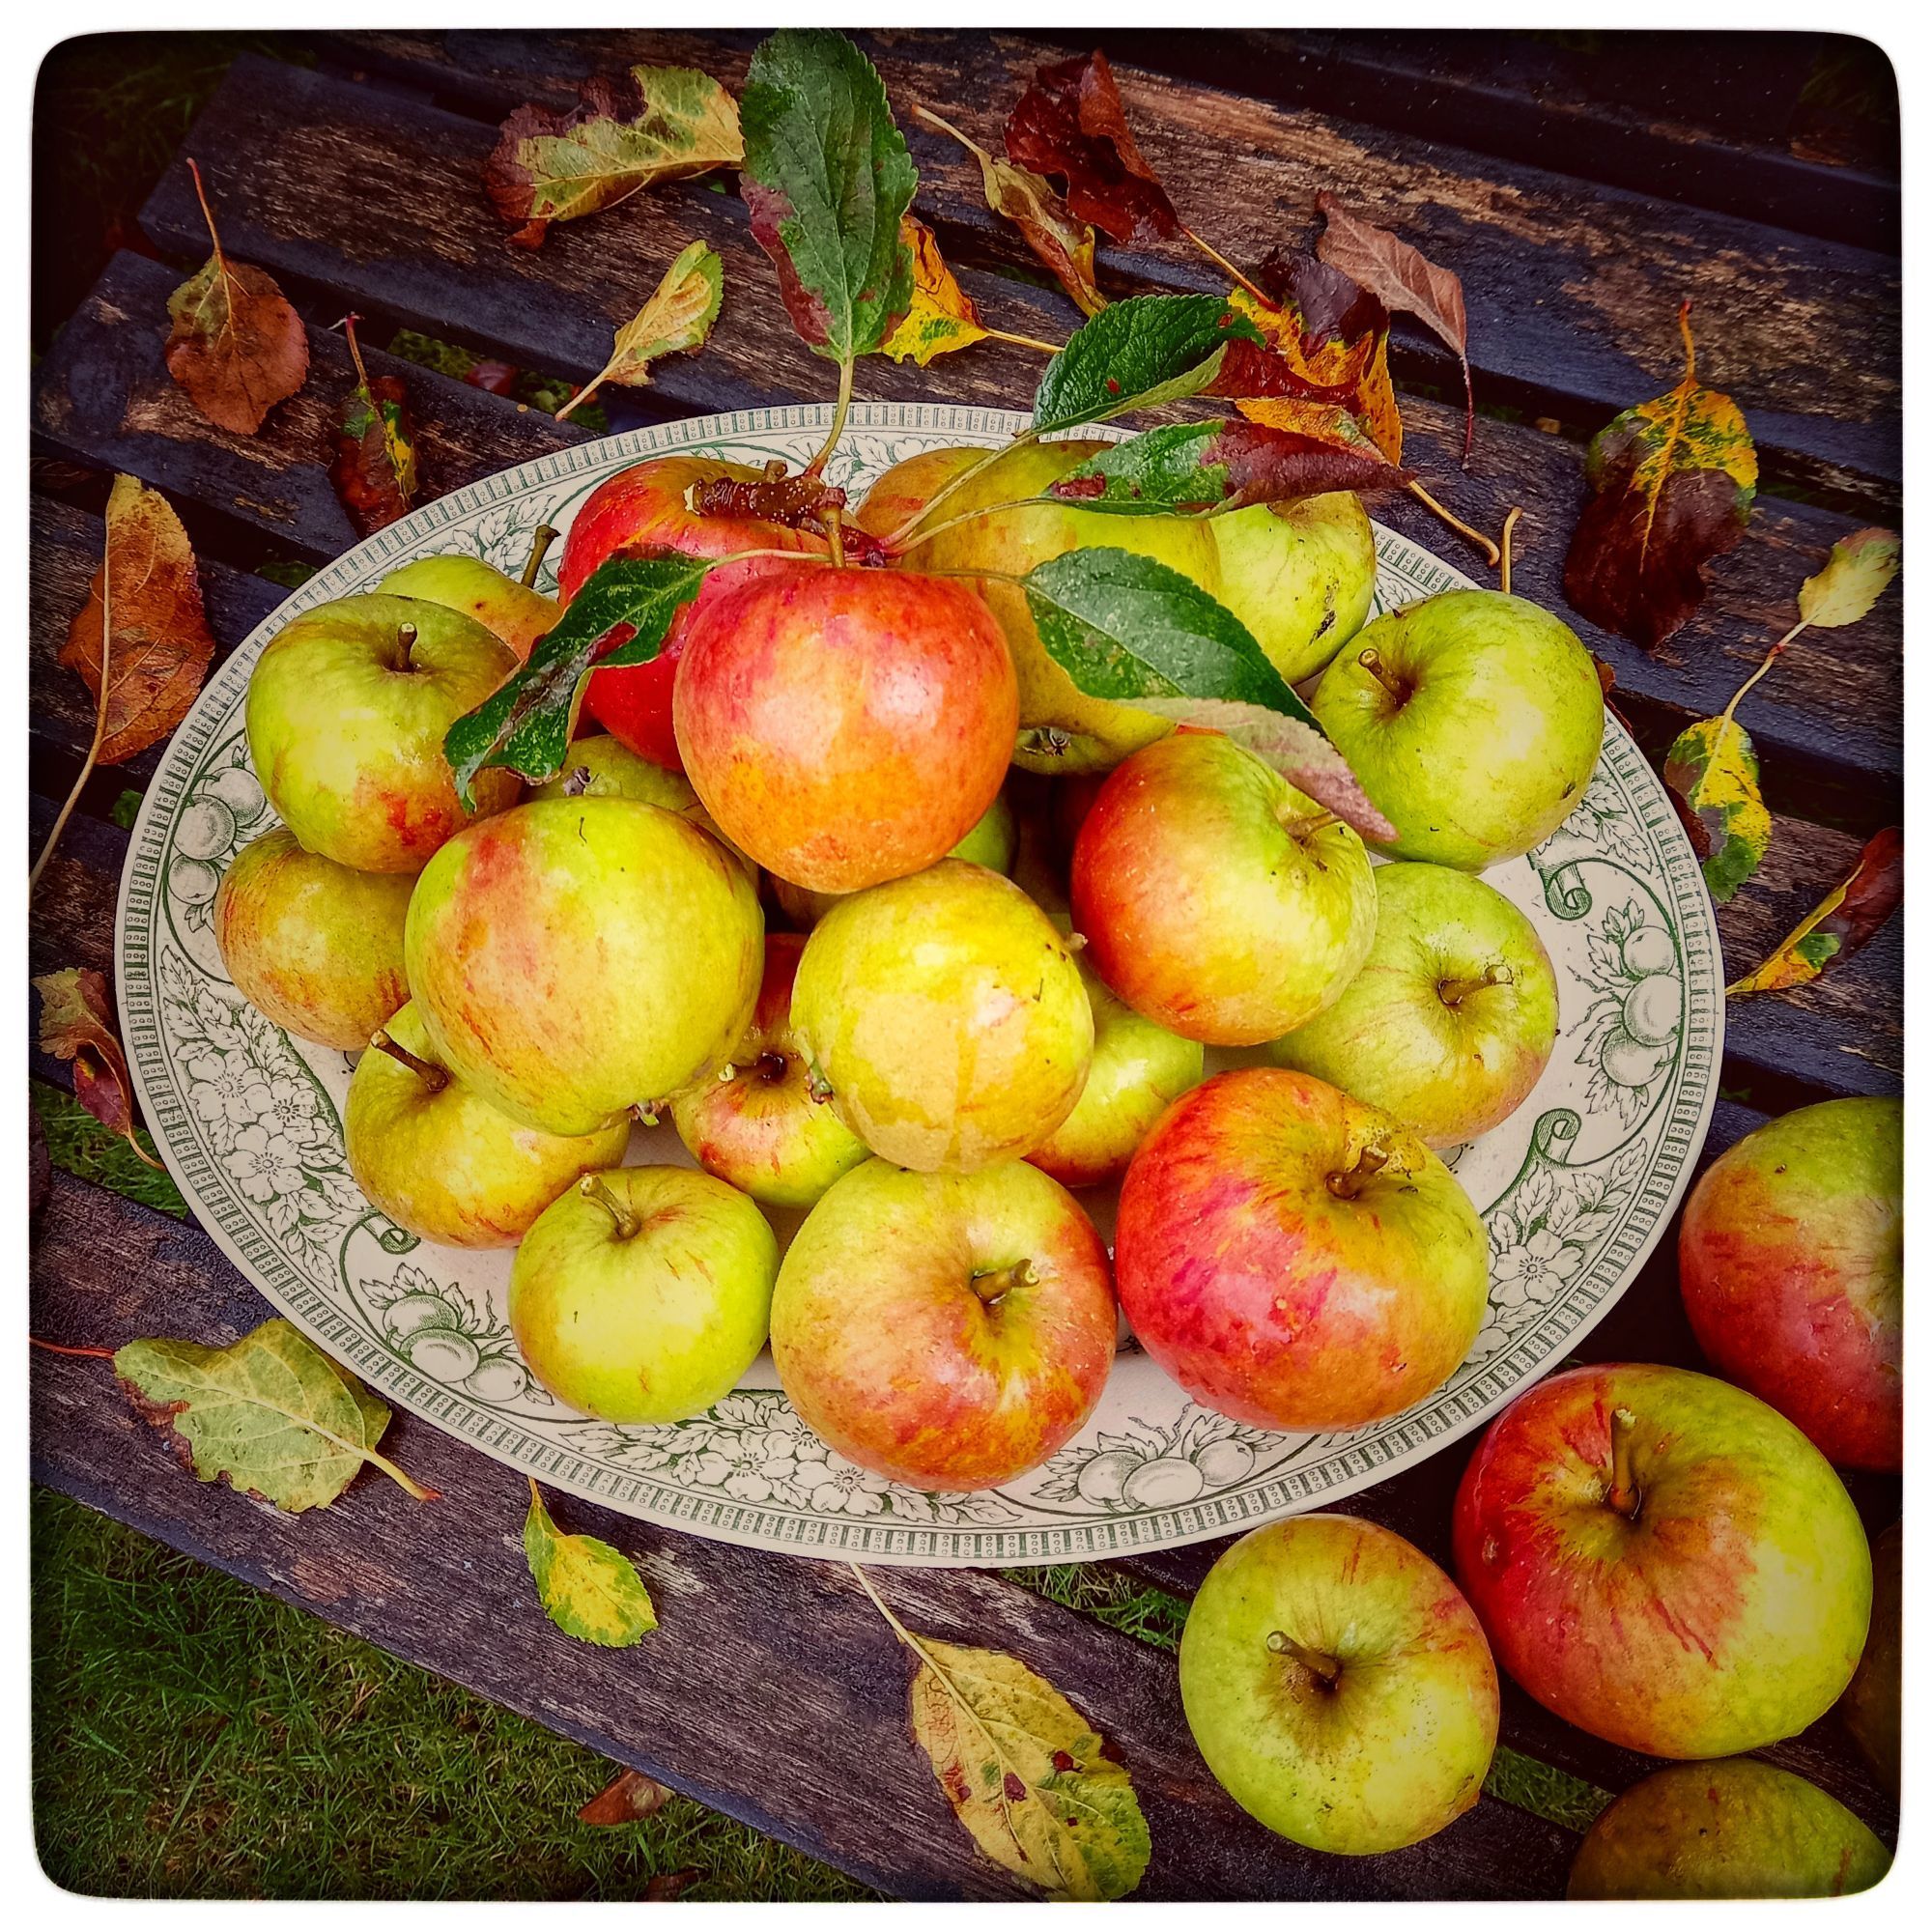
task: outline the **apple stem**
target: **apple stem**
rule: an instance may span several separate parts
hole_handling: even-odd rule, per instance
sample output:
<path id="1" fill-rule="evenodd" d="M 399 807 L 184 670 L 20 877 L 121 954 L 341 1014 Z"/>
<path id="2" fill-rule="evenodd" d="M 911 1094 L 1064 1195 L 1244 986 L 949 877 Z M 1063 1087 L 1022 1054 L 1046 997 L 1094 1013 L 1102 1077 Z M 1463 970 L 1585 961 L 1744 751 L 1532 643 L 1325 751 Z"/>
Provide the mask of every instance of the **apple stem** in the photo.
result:
<path id="1" fill-rule="evenodd" d="M 531 547 L 520 578 L 520 584 L 526 588 L 532 587 L 547 552 L 559 533 L 552 525 L 540 525 L 532 533 Z"/>
<path id="2" fill-rule="evenodd" d="M 580 1194 L 603 1208 L 611 1218 L 615 1235 L 619 1240 L 629 1240 L 640 1231 L 642 1223 L 597 1175 L 587 1175 L 579 1183 Z"/>
<path id="3" fill-rule="evenodd" d="M 1371 1145 L 1363 1148 L 1353 1167 L 1345 1172 L 1330 1173 L 1325 1179 L 1326 1188 L 1333 1197 L 1345 1200 L 1355 1199 L 1364 1185 L 1387 1164 L 1388 1152 L 1381 1147 Z"/>
<path id="4" fill-rule="evenodd" d="M 398 651 L 398 660 L 394 667 L 400 673 L 412 669 L 412 653 L 418 637 L 417 627 L 411 623 L 404 623 L 398 626 L 396 637 Z"/>
<path id="5" fill-rule="evenodd" d="M 1500 559 L 1499 568 L 1500 589 L 1504 595 L 1512 594 L 1513 534 L 1515 526 L 1522 515 L 1520 505 L 1513 506 L 1506 515 L 1500 534 Z"/>
<path id="6" fill-rule="evenodd" d="M 1514 983 L 1513 973 L 1506 964 L 1493 964 L 1480 978 L 1443 980 L 1438 983 L 1437 990 L 1443 1004 L 1453 1008 L 1460 1007 L 1466 996 L 1476 991 Z"/>
<path id="7" fill-rule="evenodd" d="M 1633 1433 L 1635 1426 L 1635 1414 L 1627 1407 L 1620 1406 L 1612 1410 L 1609 1423 L 1610 1452 L 1609 1487 L 1605 1498 L 1610 1507 L 1628 1520 L 1634 1520 L 1639 1509 L 1641 1497 L 1631 1461 Z"/>
<path id="8" fill-rule="evenodd" d="M 1023 1259 L 1003 1268 L 972 1275 L 970 1284 L 974 1291 L 983 1304 L 989 1307 L 996 1305 L 1007 1293 L 1016 1288 L 1037 1285 L 1037 1276 L 1030 1259 Z"/>
<path id="9" fill-rule="evenodd" d="M 1304 841 L 1340 821 L 1335 812 L 1324 809 L 1309 813 L 1302 813 L 1292 810 L 1283 813 L 1280 820 L 1284 829 L 1296 839 Z"/>
<path id="10" fill-rule="evenodd" d="M 382 1051 L 417 1075 L 431 1093 L 439 1093 L 446 1088 L 451 1081 L 447 1070 L 421 1057 L 399 1043 L 384 1030 L 379 1030 L 370 1040 L 371 1046 Z"/>
<path id="11" fill-rule="evenodd" d="M 1278 1629 L 1268 1634 L 1265 1645 L 1271 1653 L 1287 1656 L 1319 1681 L 1322 1687 L 1332 1689 L 1338 1681 L 1342 1672 L 1341 1662 L 1333 1657 L 1309 1648 Z"/>
<path id="12" fill-rule="evenodd" d="M 1358 653 L 1357 662 L 1384 690 L 1398 704 L 1406 702 L 1408 692 L 1389 672 L 1378 651 L 1369 646 Z"/>

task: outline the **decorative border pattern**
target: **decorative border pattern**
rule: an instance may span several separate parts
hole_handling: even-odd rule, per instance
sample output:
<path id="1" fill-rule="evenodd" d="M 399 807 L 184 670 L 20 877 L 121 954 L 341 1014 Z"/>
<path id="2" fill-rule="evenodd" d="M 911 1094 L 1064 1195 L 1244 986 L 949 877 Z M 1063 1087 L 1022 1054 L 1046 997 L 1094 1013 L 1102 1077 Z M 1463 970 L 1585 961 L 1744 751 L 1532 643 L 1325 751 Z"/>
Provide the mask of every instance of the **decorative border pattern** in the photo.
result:
<path id="1" fill-rule="evenodd" d="M 1293 1437 L 1241 1427 L 1196 1407 L 1138 1350 L 1124 1350 L 1098 1413 L 1073 1444 L 1010 1489 L 974 1495 L 926 1494 L 872 1478 L 831 1454 L 802 1426 L 763 1363 L 707 1416 L 670 1428 L 614 1428 L 566 1413 L 525 1372 L 500 1318 L 508 1258 L 423 1246 L 370 1208 L 342 1168 L 339 1110 L 349 1061 L 288 1039 L 228 987 L 206 925 L 221 865 L 272 819 L 248 769 L 241 718 L 249 671 L 270 636 L 298 611 L 365 587 L 411 556 L 448 551 L 517 566 L 538 522 L 561 523 L 610 470 L 673 449 L 801 460 L 824 434 L 830 411 L 816 406 L 748 412 L 647 428 L 555 452 L 430 503 L 318 572 L 222 666 L 173 740 L 136 821 L 123 884 L 116 951 L 120 1012 L 142 1104 L 167 1164 L 213 1237 L 272 1302 L 389 1399 L 517 1467 L 641 1518 L 723 1540 L 810 1555 L 922 1565 L 1008 1565 L 1093 1558 L 1184 1544 L 1341 1498 L 1469 1432 L 1566 1352 L 1610 1309 L 1664 1229 L 1709 1123 L 1722 1044 L 1721 977 L 1714 917 L 1693 857 L 1655 775 L 1612 719 L 1598 774 L 1570 821 L 1531 857 L 1492 875 L 1537 922 L 1563 982 L 1566 1027 L 1540 1088 L 1503 1128 L 1450 1157 L 1483 1208 L 1492 1246 L 1492 1312 L 1468 1362 L 1419 1407 L 1352 1433 Z M 1011 412 L 916 404 L 858 404 L 833 479 L 856 488 L 900 458 L 940 443 L 1003 441 L 1025 420 Z M 1393 532 L 1378 528 L 1378 611 L 1468 581 Z M 683 1159 L 664 1127 L 645 1155 Z"/>

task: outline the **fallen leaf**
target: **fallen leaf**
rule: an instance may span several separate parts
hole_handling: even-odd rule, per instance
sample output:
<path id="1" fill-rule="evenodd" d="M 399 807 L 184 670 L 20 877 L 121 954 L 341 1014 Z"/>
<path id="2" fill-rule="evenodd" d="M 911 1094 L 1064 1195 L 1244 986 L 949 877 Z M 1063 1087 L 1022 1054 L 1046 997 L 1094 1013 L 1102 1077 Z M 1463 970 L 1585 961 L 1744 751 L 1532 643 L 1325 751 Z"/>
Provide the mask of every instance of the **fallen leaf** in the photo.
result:
<path id="1" fill-rule="evenodd" d="M 105 976 L 91 968 L 69 968 L 31 980 L 41 997 L 40 1050 L 72 1064 L 74 1096 L 90 1115 L 127 1141 L 149 1166 L 160 1166 L 140 1141 L 125 1051 L 117 1036 Z"/>
<path id="2" fill-rule="evenodd" d="M 1701 720 L 1686 728 L 1671 745 L 1662 770 L 1667 784 L 1684 805 L 1679 813 L 1695 851 L 1714 903 L 1726 903 L 1762 862 L 1772 835 L 1773 819 L 1761 796 L 1758 759 L 1749 736 L 1728 709 L 1718 718 Z"/>
<path id="3" fill-rule="evenodd" d="M 345 317 L 344 329 L 356 379 L 355 386 L 343 405 L 336 429 L 331 479 L 338 497 L 359 534 L 365 537 L 402 518 L 412 508 L 418 484 L 414 427 L 406 385 L 398 376 L 386 375 L 371 379 L 366 372 L 355 332 L 355 316 Z"/>
<path id="4" fill-rule="evenodd" d="M 1803 583 L 1799 596 L 1800 614 L 1805 626 L 1830 628 L 1844 627 L 1861 620 L 1897 574 L 1902 550 L 1897 533 L 1880 528 L 1864 528 L 1835 542 L 1823 569 Z"/>
<path id="5" fill-rule="evenodd" d="M 558 421 L 566 418 L 607 383 L 639 387 L 649 382 L 649 364 L 671 353 L 695 354 L 708 338 L 722 305 L 723 271 L 721 259 L 703 241 L 696 241 L 686 247 L 669 267 L 644 306 L 615 335 L 612 355 L 601 372 L 555 412 Z"/>
<path id="6" fill-rule="evenodd" d="M 1903 830 L 1894 827 L 1880 831 L 1865 844 L 1852 872 L 1782 941 L 1774 953 L 1745 978 L 1726 988 L 1728 997 L 1803 985 L 1816 979 L 1829 967 L 1853 955 L 1887 922 L 1903 899 Z"/>
<path id="7" fill-rule="evenodd" d="M 1037 174 L 1063 178 L 1070 212 L 1126 244 L 1141 245 L 1180 235 L 1182 226 L 1160 183 L 1134 142 L 1106 57 L 1097 50 L 1085 58 L 1038 68 L 1007 120 L 1004 142 L 1011 159 Z"/>
<path id="8" fill-rule="evenodd" d="M 1316 207 L 1326 218 L 1326 228 L 1317 243 L 1318 259 L 1345 273 L 1382 301 L 1386 308 L 1414 316 L 1460 356 L 1465 390 L 1465 432 L 1463 459 L 1466 465 L 1473 443 L 1473 391 L 1467 353 L 1467 323 L 1463 293 L 1459 276 L 1429 262 L 1419 251 L 1388 231 L 1350 213 L 1333 193 L 1323 189 L 1316 196 Z"/>
<path id="9" fill-rule="evenodd" d="M 1705 594 L 1704 565 L 1738 543 L 1747 522 L 1757 480 L 1757 457 L 1743 415 L 1731 398 L 1697 383 L 1687 301 L 1679 316 L 1686 355 L 1686 375 L 1669 392 L 1617 415 L 1591 442 L 1585 469 L 1589 497 L 1574 534 L 1565 567 L 1564 591 L 1571 605 L 1590 620 L 1652 649 L 1672 636 L 1693 613 Z"/>
<path id="10" fill-rule="evenodd" d="M 593 1537 L 559 1533 L 544 1507 L 536 1483 L 530 1480 L 530 1505 L 524 1530 L 525 1554 L 546 1614 L 565 1633 L 598 1645 L 616 1648 L 632 1646 L 657 1626 L 652 1602 L 633 1564 L 613 1546 Z"/>
<path id="11" fill-rule="evenodd" d="M 129 475 L 118 475 L 106 508 L 103 562 L 90 585 L 88 600 L 71 625 L 59 661 L 81 675 L 99 707 L 99 733 L 94 763 L 120 764 L 168 736 L 186 714 L 205 679 L 215 644 L 206 619 L 194 554 L 181 522 L 163 497 Z"/>
<path id="12" fill-rule="evenodd" d="M 645 187 L 740 163 L 744 154 L 738 110 L 729 94 L 715 80 L 696 70 L 638 65 L 621 76 L 595 76 L 580 84 L 578 104 L 562 113 L 526 103 L 502 123 L 498 141 L 484 166 L 484 184 L 516 246 L 539 247 L 550 223 L 576 219 L 610 208 Z"/>
<path id="13" fill-rule="evenodd" d="M 934 232 L 916 217 L 907 214 L 902 227 L 913 260 L 911 305 L 892 335 L 882 344 L 883 352 L 897 363 L 912 359 L 923 368 L 936 355 L 962 349 L 987 337 L 976 308 L 942 257 Z"/>
<path id="14" fill-rule="evenodd" d="M 664 1785 L 635 1769 L 626 1768 L 578 1811 L 578 1821 L 593 1827 L 613 1827 L 639 1821 L 656 1813 L 670 1798 L 671 1792 Z"/>
<path id="15" fill-rule="evenodd" d="M 172 1431 L 186 1463 L 203 1482 L 219 1480 L 293 1513 L 331 1503 L 347 1487 L 364 1462 L 375 1465 L 419 1501 L 438 1498 L 376 1450 L 390 1416 L 387 1406 L 285 1320 L 274 1318 L 224 1348 L 168 1340 L 139 1340 L 123 1347 L 113 1356 L 115 1372 L 139 1411 L 156 1427 Z"/>
<path id="16" fill-rule="evenodd" d="M 679 1899 L 685 1890 L 705 1878 L 707 1871 L 695 1866 L 655 1874 L 647 1880 L 640 1893 L 640 1901 L 673 1901 Z"/>
<path id="17" fill-rule="evenodd" d="M 226 259 L 195 161 L 187 160 L 213 248 L 210 259 L 198 272 L 175 290 L 167 303 L 172 325 L 164 355 L 170 374 L 205 417 L 233 434 L 257 433 L 270 409 L 300 389 L 309 367 L 306 332 L 300 319 L 267 271 Z"/>

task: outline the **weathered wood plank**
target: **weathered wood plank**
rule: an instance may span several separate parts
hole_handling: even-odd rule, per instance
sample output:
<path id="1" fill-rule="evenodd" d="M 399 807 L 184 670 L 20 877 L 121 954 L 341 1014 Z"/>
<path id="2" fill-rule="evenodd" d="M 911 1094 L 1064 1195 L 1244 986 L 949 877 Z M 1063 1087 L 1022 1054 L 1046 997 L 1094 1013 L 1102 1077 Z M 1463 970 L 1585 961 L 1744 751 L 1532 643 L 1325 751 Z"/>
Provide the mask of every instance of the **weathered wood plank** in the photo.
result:
<path id="1" fill-rule="evenodd" d="M 200 153 L 222 156 L 216 181 L 230 248 L 289 276 L 330 283 L 357 304 L 577 376 L 600 366 L 612 329 L 640 304 L 665 265 L 695 233 L 724 257 L 727 298 L 715 335 L 701 355 L 661 363 L 651 394 L 677 410 L 715 410 L 829 394 L 832 373 L 781 325 L 771 268 L 750 240 L 739 202 L 687 183 L 637 197 L 594 220 L 557 228 L 537 254 L 507 249 L 477 184 L 491 128 L 329 75 L 243 61 L 213 99 L 193 136 Z M 1902 736 L 1898 712 L 1899 599 L 1889 599 L 1855 629 L 1808 635 L 1753 697 L 1751 715 L 1776 807 L 1872 826 L 1894 812 Z M 1763 497 L 1745 542 L 1717 567 L 1715 588 L 1698 617 L 1655 656 L 1577 621 L 1588 645 L 1615 667 L 1625 707 L 1646 738 L 1664 743 L 1688 718 L 1719 710 L 1780 628 L 1801 582 L 1852 523 L 1821 509 Z M 1476 524 L 1495 528 L 1510 504 L 1521 504 L 1519 584 L 1524 593 L 1574 618 L 1561 598 L 1561 559 L 1581 500 L 1580 455 L 1574 445 L 1525 427 L 1484 421 L 1471 475 L 1459 475 L 1461 412 L 1439 402 L 1409 401 L 1410 460 Z M 870 360 L 861 376 L 861 394 L 1012 407 L 1030 396 L 1039 364 L 1022 352 L 988 343 L 922 370 Z M 1064 335 L 1073 311 L 1058 293 L 982 277 L 975 286 L 990 317 L 1029 334 Z M 143 215 L 163 246 L 189 247 L 199 213 L 169 177 Z M 1481 563 L 1417 505 L 1405 499 L 1377 512 L 1435 551 L 1481 574 Z"/>
<path id="2" fill-rule="evenodd" d="M 1734 390 L 1751 417 L 1770 473 L 1806 487 L 1862 491 L 1872 479 L 1891 488 L 1900 478 L 1898 263 L 1846 243 L 1842 232 L 1802 241 L 1776 227 L 1601 185 L 1582 193 L 1570 175 L 1505 160 L 1343 118 L 1330 102 L 1286 106 L 1118 64 L 1115 70 L 1140 144 L 1186 216 L 1191 211 L 1222 252 L 1247 263 L 1313 229 L 1312 198 L 1323 186 L 1400 224 L 1405 237 L 1463 276 L 1484 396 L 1594 425 L 1675 379 L 1681 357 L 1674 319 L 1678 299 L 1694 294 L 1708 318 L 1700 361 L 1707 380 Z M 1029 38 L 999 34 L 899 31 L 859 36 L 899 107 L 923 176 L 922 210 L 1011 248 L 982 208 L 975 165 L 950 143 L 917 128 L 903 110 L 926 100 L 988 146 L 1037 63 L 1065 53 Z M 521 99 L 566 99 L 577 77 L 637 60 L 691 63 L 737 83 L 755 34 L 541 31 L 352 37 L 355 47 L 411 61 L 418 76 L 468 89 L 478 110 L 499 115 Z M 1101 261 L 1135 282 L 1214 286 L 1211 270 L 1179 249 L 1155 255 L 1107 249 Z M 1438 345 L 1406 333 L 1408 367 L 1459 386 L 1460 379 Z"/>
<path id="3" fill-rule="evenodd" d="M 1017 1887 L 976 1857 L 906 1730 L 907 1658 L 845 1570 L 667 1534 L 582 1503 L 557 1503 L 566 1526 L 601 1535 L 639 1560 L 656 1597 L 661 1628 L 638 1651 L 611 1653 L 569 1641 L 542 1619 L 520 1552 L 523 1479 L 425 1423 L 398 1414 L 384 1447 L 443 1498 L 424 1506 L 368 1474 L 332 1509 L 295 1519 L 190 1479 L 115 1391 L 103 1362 L 34 1354 L 33 1467 L 37 1477 L 142 1530 L 902 1896 L 1011 1896 Z M 878 1585 L 910 1626 L 943 1638 L 1009 1648 L 1049 1677 L 1120 1746 L 1133 1774 L 1157 1849 L 1141 1895 L 1176 1898 L 1555 1896 L 1576 1839 L 1565 1831 L 1489 1800 L 1431 1842 L 1377 1859 L 1323 1859 L 1267 1835 L 1218 1791 L 1189 1744 L 1171 1659 L 986 1573 L 879 1573 Z M 270 1313 L 202 1234 L 59 1175 L 43 1221 L 34 1271 L 33 1332 L 59 1343 L 114 1346 L 149 1332 L 224 1344 Z M 718 1721 L 721 1691 L 732 1701 L 732 1720 Z"/>

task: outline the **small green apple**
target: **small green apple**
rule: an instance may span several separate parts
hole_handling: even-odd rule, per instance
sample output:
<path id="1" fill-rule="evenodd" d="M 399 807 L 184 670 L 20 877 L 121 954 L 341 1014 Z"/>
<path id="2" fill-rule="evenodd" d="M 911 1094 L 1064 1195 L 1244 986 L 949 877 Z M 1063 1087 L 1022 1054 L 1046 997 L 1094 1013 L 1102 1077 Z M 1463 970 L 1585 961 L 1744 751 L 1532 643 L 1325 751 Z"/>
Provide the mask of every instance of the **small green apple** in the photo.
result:
<path id="1" fill-rule="evenodd" d="M 1009 876 L 1017 847 L 1017 824 L 1004 790 L 949 856 L 984 866 Z M 849 894 L 815 892 L 773 875 L 774 894 L 786 916 L 800 927 L 810 929 L 831 906 Z"/>
<path id="2" fill-rule="evenodd" d="M 507 645 L 521 664 L 527 659 L 535 642 L 557 624 L 561 610 L 556 600 L 528 587 L 474 556 L 450 553 L 423 556 L 384 576 L 377 587 L 382 593 L 411 596 L 442 605 L 476 620 Z"/>
<path id="3" fill-rule="evenodd" d="M 760 875 L 753 861 L 723 836 L 683 774 L 637 753 L 612 735 L 601 732 L 573 740 L 558 774 L 531 791 L 531 798 L 586 796 L 626 798 L 670 810 L 718 839 L 741 863 L 755 885 Z"/>
<path id="4" fill-rule="evenodd" d="M 344 1117 L 346 1149 L 352 1173 L 368 1199 L 398 1225 L 425 1239 L 461 1247 L 507 1246 L 516 1242 L 549 1205 L 582 1177 L 622 1158 L 630 1126 L 625 1119 L 585 1136 L 559 1137 L 519 1123 L 492 1106 L 433 1058 L 434 1049 L 413 1005 L 404 1005 L 370 1042 L 352 1078 Z"/>
<path id="5" fill-rule="evenodd" d="M 1660 1771 L 1628 1790 L 1594 1823 L 1573 1863 L 1567 1891 L 1571 1900 L 1719 1900 L 1839 1896 L 1867 1889 L 1885 1878 L 1892 1856 L 1872 1831 L 1841 1803 L 1804 1778 L 1759 1760 L 1739 1758 Z"/>
<path id="6" fill-rule="evenodd" d="M 512 1267 L 508 1305 L 509 1327 L 532 1374 L 559 1402 L 599 1419 L 623 1425 L 667 1425 L 703 1412 L 733 1388 L 765 1345 L 780 1251 L 771 1227 L 753 1201 L 716 1178 L 680 1167 L 639 1167 L 589 1175 L 560 1196 L 526 1233 Z"/>
<path id="7" fill-rule="evenodd" d="M 1447 1575 L 1401 1537 L 1370 1521 L 1319 1513 L 1279 1521 L 1247 1534 L 1215 1562 L 1189 1610 L 1180 1647 L 1179 1681 L 1188 1728 L 1216 1780 L 1258 1821 L 1295 1843 L 1330 1853 L 1360 1856 L 1398 1849 L 1436 1833 L 1476 1803 L 1493 1753 L 1500 1712 L 1496 1672 L 1477 1618 Z"/>
<path id="8" fill-rule="evenodd" d="M 1476 870 L 1530 851 L 1560 825 L 1578 802 L 1596 767 L 1605 724 L 1604 697 L 1595 667 L 1575 633 L 1557 618 L 1523 599 L 1481 588 L 1444 591 L 1375 620 L 1330 664 L 1313 699 L 1314 712 L 1374 802 L 1397 829 L 1392 854 Z"/>
<path id="9" fill-rule="evenodd" d="M 1377 571 L 1374 529 L 1358 496 L 1343 491 L 1279 506 L 1260 504 L 1210 520 L 1220 564 L 1219 600 L 1243 622 L 1286 680 L 1294 684 L 1321 669 L 1363 626 L 1372 606 Z"/>
<path id="10" fill-rule="evenodd" d="M 302 1038 L 343 1050 L 359 1050 L 409 996 L 404 961 L 404 924 L 414 879 L 405 874 L 357 872 L 302 849 L 292 832 L 283 826 L 259 836 L 239 852 L 221 881 L 213 913 L 213 931 L 229 977 L 246 999 L 276 1024 Z"/>
<path id="11" fill-rule="evenodd" d="M 1556 980 L 1546 951 L 1523 914 L 1481 879 L 1442 866 L 1413 863 L 1382 865 L 1374 870 L 1378 908 L 1373 943 L 1359 971 L 1329 1008 L 1267 1048 L 1274 1063 L 1306 1071 L 1392 1115 L 1438 1149 L 1472 1139 L 1505 1121 L 1535 1086 L 1553 1049 L 1558 1018 Z"/>

